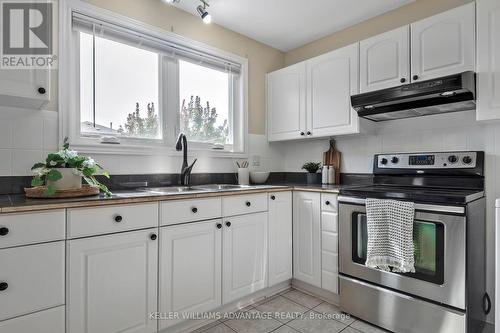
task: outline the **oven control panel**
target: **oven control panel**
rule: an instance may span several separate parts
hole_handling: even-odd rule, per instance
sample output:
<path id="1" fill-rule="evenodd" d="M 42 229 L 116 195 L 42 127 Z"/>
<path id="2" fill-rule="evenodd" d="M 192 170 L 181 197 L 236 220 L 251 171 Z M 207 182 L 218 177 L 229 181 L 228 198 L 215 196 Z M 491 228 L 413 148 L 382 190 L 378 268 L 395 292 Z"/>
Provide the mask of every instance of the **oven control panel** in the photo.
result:
<path id="1" fill-rule="evenodd" d="M 383 169 L 416 169 L 420 170 L 427 169 L 472 169 L 476 167 L 477 163 L 477 152 L 442 152 L 438 153 L 411 153 L 389 154 L 385 154 L 377 155 L 377 167 Z"/>

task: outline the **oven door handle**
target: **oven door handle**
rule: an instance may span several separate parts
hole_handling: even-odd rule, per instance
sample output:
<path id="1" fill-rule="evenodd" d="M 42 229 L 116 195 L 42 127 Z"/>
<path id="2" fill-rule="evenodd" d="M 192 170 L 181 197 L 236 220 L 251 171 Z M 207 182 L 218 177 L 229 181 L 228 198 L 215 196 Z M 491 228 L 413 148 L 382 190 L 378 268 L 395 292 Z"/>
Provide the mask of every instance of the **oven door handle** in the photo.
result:
<path id="1" fill-rule="evenodd" d="M 465 214 L 465 208 L 460 206 L 447 206 L 443 205 L 421 204 L 415 204 L 415 210 L 422 211 L 438 212 L 458 214 Z M 362 205 L 366 205 L 366 199 L 361 198 L 357 198 L 345 196 L 338 196 L 338 202 L 341 203 L 355 204 Z"/>

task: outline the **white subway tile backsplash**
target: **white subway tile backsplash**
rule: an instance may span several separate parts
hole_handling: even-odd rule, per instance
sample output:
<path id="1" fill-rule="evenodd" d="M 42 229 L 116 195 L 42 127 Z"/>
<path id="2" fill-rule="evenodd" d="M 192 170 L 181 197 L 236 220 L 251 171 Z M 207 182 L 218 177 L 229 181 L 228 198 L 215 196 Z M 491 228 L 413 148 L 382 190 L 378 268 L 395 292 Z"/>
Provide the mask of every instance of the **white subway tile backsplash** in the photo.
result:
<path id="1" fill-rule="evenodd" d="M 3 148 L 11 148 L 12 146 L 12 133 L 11 122 L 8 120 L 10 119 L 0 118 L 0 149 Z"/>
<path id="2" fill-rule="evenodd" d="M 27 116 L 23 117 L 18 117 L 12 121 L 12 144 L 13 148 L 18 149 L 41 150 L 43 147 L 43 119 L 39 116 Z"/>
<path id="3" fill-rule="evenodd" d="M 58 117 L 52 117 L 43 119 L 43 149 L 50 151 L 58 151 Z"/>
<path id="4" fill-rule="evenodd" d="M 34 163 L 41 161 L 43 159 L 41 150 L 23 150 L 17 149 L 12 151 L 12 176 L 24 176 L 31 175 L 31 168 Z"/>
<path id="5" fill-rule="evenodd" d="M 10 176 L 12 168 L 12 151 L 9 149 L 0 149 L 0 176 Z"/>

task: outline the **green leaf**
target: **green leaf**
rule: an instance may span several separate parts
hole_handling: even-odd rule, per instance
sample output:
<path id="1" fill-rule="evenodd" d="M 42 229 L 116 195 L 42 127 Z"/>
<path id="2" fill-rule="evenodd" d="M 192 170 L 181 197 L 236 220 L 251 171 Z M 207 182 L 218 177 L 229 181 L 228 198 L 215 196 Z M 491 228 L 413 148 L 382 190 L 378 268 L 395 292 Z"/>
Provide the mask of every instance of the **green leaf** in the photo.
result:
<path id="1" fill-rule="evenodd" d="M 67 137 L 65 137 L 63 143 L 63 149 L 69 149 L 69 138 Z"/>
<path id="2" fill-rule="evenodd" d="M 32 178 L 31 182 L 31 186 L 35 187 L 37 186 L 41 186 L 45 183 L 44 182 L 43 178 L 39 177 L 40 176 L 36 176 Z"/>
<path id="3" fill-rule="evenodd" d="M 52 185 L 48 185 L 44 191 L 43 194 L 45 196 L 51 196 L 55 194 L 56 192 L 55 187 Z"/>
<path id="4" fill-rule="evenodd" d="M 32 166 L 31 170 L 34 170 L 40 168 L 47 166 L 45 165 L 47 164 L 43 163 L 39 162 L 41 163 L 36 163 Z"/>
<path id="5" fill-rule="evenodd" d="M 108 171 L 103 171 L 102 174 L 103 176 L 109 179 L 110 179 L 110 175 Z"/>
<path id="6" fill-rule="evenodd" d="M 95 169 L 90 167 L 87 167 L 82 170 L 82 174 L 88 177 L 94 176 L 93 175 L 96 171 Z"/>
<path id="7" fill-rule="evenodd" d="M 52 170 L 51 169 L 47 175 L 47 180 L 54 181 L 56 181 L 62 178 L 62 174 L 57 170 L 53 169 Z"/>

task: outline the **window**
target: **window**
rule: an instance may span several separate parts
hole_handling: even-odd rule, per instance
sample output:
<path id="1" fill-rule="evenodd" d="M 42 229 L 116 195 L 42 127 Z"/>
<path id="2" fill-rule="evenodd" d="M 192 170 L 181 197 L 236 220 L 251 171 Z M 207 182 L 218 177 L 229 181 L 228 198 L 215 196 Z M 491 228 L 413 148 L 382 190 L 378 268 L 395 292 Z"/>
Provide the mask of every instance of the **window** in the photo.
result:
<path id="1" fill-rule="evenodd" d="M 88 151 L 111 149 L 106 143 L 113 141 L 115 150 L 134 150 L 143 155 L 151 149 L 171 150 L 178 134 L 182 132 L 186 135 L 192 148 L 227 153 L 245 153 L 246 121 L 245 91 L 246 87 L 246 60 L 193 42 L 187 42 L 169 33 L 145 27 L 122 17 L 94 17 L 92 12 L 86 13 L 82 8 L 76 9 L 67 9 L 70 20 L 67 42 L 71 46 L 67 61 L 74 66 L 70 73 L 74 80 L 69 80 L 70 86 L 62 85 L 62 96 L 76 95 L 75 99 L 67 97 L 68 115 L 63 132 L 77 146 L 94 147 Z M 64 94 L 66 87 L 70 93 Z"/>

